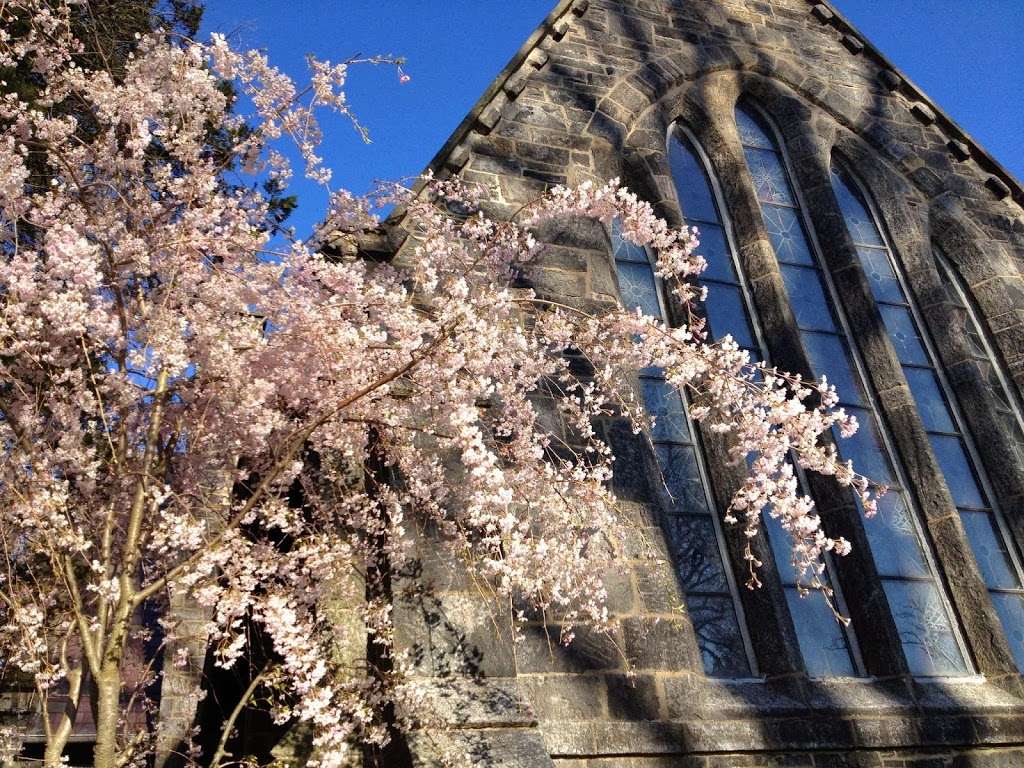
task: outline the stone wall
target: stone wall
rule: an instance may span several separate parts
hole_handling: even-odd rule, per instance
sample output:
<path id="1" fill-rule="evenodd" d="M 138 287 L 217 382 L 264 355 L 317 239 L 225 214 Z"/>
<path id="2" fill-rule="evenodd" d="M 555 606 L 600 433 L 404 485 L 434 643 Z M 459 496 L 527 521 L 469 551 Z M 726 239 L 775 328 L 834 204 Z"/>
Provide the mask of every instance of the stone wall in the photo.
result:
<path id="1" fill-rule="evenodd" d="M 971 356 L 962 315 L 943 290 L 931 248 L 939 246 L 966 282 L 1012 380 L 1024 384 L 1024 194 L 1017 183 L 828 6 L 799 0 L 564 0 L 502 73 L 431 164 L 438 175 L 455 174 L 491 188 L 490 213 L 509 217 L 550 185 L 620 177 L 672 223 L 683 222 L 666 159 L 666 137 L 673 123 L 685 125 L 705 152 L 721 187 L 738 251 L 774 362 L 786 370 L 810 372 L 749 177 L 732 115 L 741 96 L 759 105 L 778 127 L 825 263 L 843 297 L 884 420 L 891 429 L 977 675 L 962 680 L 920 681 L 910 676 L 852 496 L 829 480 L 813 480 L 811 489 L 831 529 L 854 542 L 854 554 L 839 561 L 838 576 L 858 632 L 865 678 L 813 680 L 805 671 L 768 543 L 754 541 L 766 585 L 740 594 L 759 675 L 755 681 L 708 680 L 663 535 L 653 459 L 642 443 L 612 421 L 601 426 L 616 451 L 616 489 L 637 533 L 629 577 L 609 584 L 616 629 L 608 637 L 582 633 L 570 647 L 559 647 L 557 622 L 532 624 L 518 649 L 494 629 L 493 612 L 450 564 L 437 561 L 427 540 L 422 550 L 432 601 L 400 610 L 403 643 L 423 650 L 421 673 L 438 681 L 441 700 L 477 747 L 480 764 L 585 768 L 689 766 L 1024 766 L 1024 686 L 893 351 L 831 191 L 828 166 L 834 150 L 846 158 L 870 190 L 927 324 L 942 338 L 938 350 L 1017 544 L 1024 543 L 1024 465 L 1018 436 L 999 415 L 988 369 Z M 598 224 L 573 222 L 538 233 L 549 245 L 531 279 L 538 293 L 591 308 L 617 301 L 618 292 L 607 232 Z M 703 436 L 715 498 L 728 501 L 743 476 L 728 464 L 721 439 Z M 726 527 L 727 546 L 735 573 L 742 574 L 744 537 Z M 643 555 L 650 546 L 669 558 L 659 567 Z M 413 750 L 428 765 L 432 749 Z"/>

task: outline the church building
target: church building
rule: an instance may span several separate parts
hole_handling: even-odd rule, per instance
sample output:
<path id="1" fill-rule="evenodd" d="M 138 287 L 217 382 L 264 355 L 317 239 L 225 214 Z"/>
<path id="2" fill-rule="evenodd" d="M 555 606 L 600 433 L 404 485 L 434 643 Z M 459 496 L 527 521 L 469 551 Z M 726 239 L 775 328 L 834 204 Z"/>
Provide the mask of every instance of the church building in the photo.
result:
<path id="1" fill-rule="evenodd" d="M 1024 765 L 1024 220 L 1024 188 L 829 4 L 812 0 L 562 0 L 494 81 L 430 164 L 436 176 L 457 175 L 490 189 L 487 213 L 508 218 L 550 186 L 619 178 L 672 224 L 699 227 L 711 334 L 732 336 L 756 358 L 806 376 L 827 376 L 862 427 L 839 451 L 865 474 L 890 486 L 876 517 L 866 520 L 853 493 L 825 477 L 800 478 L 821 512 L 827 532 L 853 542 L 852 554 L 828 561 L 827 576 L 849 625 L 837 622 L 821 595 L 800 596 L 781 530 L 768 523 L 754 542 L 763 587 L 747 590 L 743 531 L 722 519 L 744 471 L 729 462 L 722 438 L 695 427 L 682 400 L 655 374 L 638 376 L 637 386 L 659 422 L 647 442 L 613 421 L 601 426 L 616 455 L 615 489 L 639 536 L 664 554 L 658 565 L 638 550 L 627 575 L 607 584 L 614 628 L 610 636 L 579 630 L 570 646 L 559 646 L 557 616 L 528 625 L 525 640 L 514 644 L 466 577 L 423 543 L 421 555 L 430 601 L 395 606 L 399 645 L 414 650 L 420 674 L 436 683 L 439 710 L 453 725 L 443 736 L 413 735 L 404 762 L 434 766 L 446 747 L 493 768 L 1001 768 Z M 538 234 L 548 244 L 531 279 L 537 294 L 588 307 L 618 303 L 676 323 L 647 253 L 596 222 L 581 222 Z"/>

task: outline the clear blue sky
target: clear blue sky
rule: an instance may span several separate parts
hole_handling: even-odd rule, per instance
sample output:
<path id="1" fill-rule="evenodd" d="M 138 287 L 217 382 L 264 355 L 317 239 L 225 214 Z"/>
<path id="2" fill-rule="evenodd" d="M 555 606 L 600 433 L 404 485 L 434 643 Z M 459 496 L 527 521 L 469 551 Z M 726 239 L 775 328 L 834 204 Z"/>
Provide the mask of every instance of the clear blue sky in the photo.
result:
<path id="1" fill-rule="evenodd" d="M 375 179 L 397 179 L 420 173 L 489 83 L 548 12 L 557 0 L 208 0 L 203 32 L 231 32 L 236 45 L 264 48 L 276 64 L 298 78 L 305 70 L 304 58 L 307 53 L 336 61 L 355 54 L 389 53 L 405 57 L 411 81 L 401 86 L 392 68 L 354 70 L 348 91 L 351 104 L 371 133 L 373 143 L 365 147 L 347 124 L 327 120 L 328 140 L 323 153 L 335 175 L 334 184 L 357 192 L 367 192 Z M 1024 0 L 835 0 L 839 10 L 1018 179 L 1024 179 L 1024 68 Z M 323 197 L 317 190 L 299 184 L 300 208 L 291 219 L 302 237 L 323 212 Z"/>

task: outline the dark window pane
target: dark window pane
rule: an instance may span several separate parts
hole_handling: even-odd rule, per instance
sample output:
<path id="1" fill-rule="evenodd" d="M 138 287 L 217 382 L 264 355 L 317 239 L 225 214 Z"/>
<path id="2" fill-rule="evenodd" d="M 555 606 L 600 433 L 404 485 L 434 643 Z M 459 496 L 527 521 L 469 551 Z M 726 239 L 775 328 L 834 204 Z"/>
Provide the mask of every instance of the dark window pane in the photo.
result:
<path id="1" fill-rule="evenodd" d="M 796 206 L 780 156 L 774 151 L 752 148 L 746 148 L 745 155 L 758 200 L 762 202 Z"/>
<path id="2" fill-rule="evenodd" d="M 678 442 L 690 442 L 690 436 L 683 404 L 678 391 L 662 379 L 642 378 L 641 382 L 644 405 L 649 414 L 655 418 L 655 424 L 652 431 L 652 438 L 656 440 Z"/>
<path id="3" fill-rule="evenodd" d="M 956 432 L 957 428 L 952 420 L 948 405 L 942 393 L 934 370 L 908 367 L 903 369 L 926 430 L 942 432 Z"/>
<path id="4" fill-rule="evenodd" d="M 856 674 L 850 654 L 845 633 L 822 596 L 813 592 L 802 598 L 794 587 L 787 587 L 785 593 L 808 674 L 814 677 L 841 676 L 852 676 Z"/>
<path id="5" fill-rule="evenodd" d="M 793 208 L 763 204 L 762 209 L 763 219 L 777 258 L 781 262 L 814 266 L 816 263 L 812 255 L 806 233 L 800 221 L 800 213 Z"/>
<path id="6" fill-rule="evenodd" d="M 623 305 L 627 310 L 634 311 L 639 306 L 643 314 L 658 318 L 662 318 L 661 308 L 658 300 L 657 288 L 651 267 L 646 263 L 641 264 L 619 262 L 617 266 L 621 298 Z"/>
<path id="7" fill-rule="evenodd" d="M 646 250 L 642 247 L 629 242 L 622 237 L 621 232 L 621 223 L 616 217 L 612 222 L 612 235 L 613 255 L 616 261 L 649 264 L 649 260 Z"/>
<path id="8" fill-rule="evenodd" d="M 916 325 L 909 311 L 906 307 L 881 304 L 879 308 L 887 331 L 900 361 L 907 364 L 922 365 L 930 365 L 931 361 L 925 351 L 918 333 Z"/>
<path id="9" fill-rule="evenodd" d="M 746 304 L 739 288 L 718 284 L 708 286 L 708 298 L 705 304 L 713 336 L 717 340 L 722 338 L 729 333 L 741 347 L 755 347 L 756 345 L 747 317 Z"/>
<path id="10" fill-rule="evenodd" d="M 680 515 L 666 517 L 664 525 L 667 542 L 672 553 L 684 593 L 729 593 L 729 587 L 726 579 L 713 521 L 709 515 Z"/>
<path id="11" fill-rule="evenodd" d="M 847 407 L 846 411 L 857 418 L 859 428 L 853 436 L 848 438 L 836 437 L 839 452 L 844 459 L 852 460 L 855 471 L 865 475 L 873 481 L 890 485 L 893 481 L 893 477 L 883 444 L 877 431 L 874 417 L 872 413 L 861 408 Z"/>
<path id="12" fill-rule="evenodd" d="M 864 271 L 868 279 L 874 297 L 879 301 L 886 301 L 899 303 L 906 301 L 906 297 L 892 268 L 889 254 L 887 250 L 863 247 L 858 247 L 857 251 Z"/>
<path id="13" fill-rule="evenodd" d="M 930 676 L 953 676 L 967 674 L 968 670 L 953 633 L 947 613 L 934 584 L 926 582 L 889 581 L 884 582 L 885 592 L 898 629 L 911 674 Z"/>
<path id="14" fill-rule="evenodd" d="M 1024 670 L 1024 597 L 1018 594 L 990 593 L 995 607 L 1000 617 L 1005 633 L 1019 670 Z"/>
<path id="15" fill-rule="evenodd" d="M 853 182 L 848 178 L 844 172 L 834 166 L 832 174 L 833 188 L 850 234 L 855 243 L 881 246 L 883 243 L 875 223 Z"/>
<path id="16" fill-rule="evenodd" d="M 980 570 L 987 586 L 1011 589 L 1016 589 L 1022 586 L 1012 563 L 1003 538 L 997 528 L 992 516 L 986 512 L 961 511 L 961 520 Z"/>
<path id="17" fill-rule="evenodd" d="M 771 150 L 775 148 L 774 140 L 767 128 L 762 125 L 762 120 L 751 111 L 742 106 L 737 108 L 735 116 L 737 127 L 741 142 L 746 146 L 757 147 Z"/>
<path id="18" fill-rule="evenodd" d="M 824 292 L 819 270 L 784 264 L 780 269 L 798 326 L 802 329 L 836 331 L 829 305 Z"/>
<path id="19" fill-rule="evenodd" d="M 699 224 L 699 236 L 700 244 L 696 250 L 698 254 L 704 257 L 708 264 L 707 268 L 698 279 L 719 280 L 731 283 L 738 283 L 730 250 L 727 245 L 722 227 L 708 224 Z"/>
<path id="20" fill-rule="evenodd" d="M 800 335 L 814 374 L 819 378 L 823 375 L 827 376 L 829 383 L 835 386 L 841 400 L 845 403 L 864 403 L 860 380 L 853 368 L 853 363 L 844 341 L 839 337 L 833 334 L 806 332 Z"/>
<path id="21" fill-rule="evenodd" d="M 670 497 L 670 507 L 675 511 L 683 513 L 708 513 L 707 501 L 694 450 L 689 446 L 666 443 L 655 444 L 658 461 L 663 475 L 664 485 Z"/>
<path id="22" fill-rule="evenodd" d="M 878 500 L 878 512 L 873 518 L 864 520 L 864 526 L 879 575 L 890 577 L 915 577 L 926 578 L 931 576 L 921 545 L 919 535 L 911 516 L 913 512 L 908 508 L 905 497 L 900 491 L 892 490 Z"/>
<path id="23" fill-rule="evenodd" d="M 750 669 L 739 628 L 732 599 L 728 597 L 696 596 L 689 596 L 686 601 L 688 610 L 702 655 L 706 674 L 716 677 L 744 677 L 750 675 Z"/>
<path id="24" fill-rule="evenodd" d="M 934 435 L 929 435 L 929 439 L 949 489 L 957 506 L 978 508 L 987 506 L 980 489 L 961 439 L 957 437 Z"/>
<path id="25" fill-rule="evenodd" d="M 684 145 L 677 137 L 669 142 L 669 162 L 682 212 L 685 218 L 713 222 L 717 222 L 719 218 L 704 169 L 688 141 Z"/>

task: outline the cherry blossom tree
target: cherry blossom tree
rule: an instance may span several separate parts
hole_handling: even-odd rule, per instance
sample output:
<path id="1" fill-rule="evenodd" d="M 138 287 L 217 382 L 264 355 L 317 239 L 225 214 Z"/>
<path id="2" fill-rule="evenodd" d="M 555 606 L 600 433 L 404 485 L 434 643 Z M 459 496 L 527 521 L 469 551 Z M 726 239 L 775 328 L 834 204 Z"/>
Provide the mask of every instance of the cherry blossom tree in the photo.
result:
<path id="1" fill-rule="evenodd" d="M 342 231 L 352 242 L 377 226 L 370 201 L 333 191 L 320 229 L 308 241 L 276 246 L 267 223 L 271 204 L 259 180 L 284 188 L 290 171 L 279 142 L 297 145 L 308 176 L 329 187 L 330 174 L 317 157 L 319 109 L 349 113 L 343 87 L 353 62 L 311 62 L 311 82 L 301 89 L 257 52 L 235 52 L 221 36 L 206 43 L 143 35 L 119 73 L 83 61 L 69 21 L 72 3 L 8 0 L 0 4 L 0 66 L 30 68 L 40 85 L 31 103 L 6 88 L 0 100 L 0 539 L 7 567 L 0 576 L 0 659 L 34 685 L 47 741 L 45 763 L 58 766 L 89 690 L 96 729 L 95 766 L 141 765 L 153 751 L 161 724 L 148 717 L 157 670 L 188 661 L 171 650 L 180 630 L 172 606 L 190 601 L 207 610 L 201 635 L 217 665 L 230 669 L 252 654 L 255 635 L 266 640 L 265 661 L 238 706 L 258 698 L 278 723 L 303 722 L 313 728 L 316 765 L 338 766 L 358 744 L 379 744 L 428 717 L 406 659 L 393 649 L 388 575 L 409 559 L 407 531 L 430 525 L 442 545 L 496 595 L 599 627 L 608 621 L 601 575 L 615 568 L 626 534 L 609 484 L 614 458 L 592 428 L 596 417 L 625 418 L 638 434 L 650 426 L 631 383 L 638 369 L 658 365 L 708 429 L 730 433 L 735 456 L 752 468 L 729 511 L 752 537 L 766 508 L 792 534 L 794 563 L 814 586 L 825 550 L 844 554 L 849 544 L 825 537 L 811 501 L 800 494 L 792 462 L 855 487 L 871 510 L 873 492 L 823 437 L 835 425 L 846 435 L 856 428 L 828 386 L 753 364 L 731 339 L 708 341 L 696 279 L 704 265 L 693 232 L 669 228 L 646 203 L 616 184 L 552 190 L 509 222 L 480 213 L 481 191 L 453 180 L 388 191 L 409 237 L 401 265 L 331 253 L 319 241 Z M 518 280 L 541 247 L 530 233 L 541 223 L 577 216 L 620 221 L 624 237 L 657 253 L 658 271 L 690 319 L 677 328 L 622 309 L 597 314 L 539 299 Z M 540 390 L 552 394 L 573 438 L 547 431 L 534 400 Z M 204 760 L 219 766 L 240 708 L 234 709 Z M 323 607 L 327 597 L 353 608 L 359 620 L 339 625 Z M 231 109 L 225 82 L 254 105 L 245 125 Z M 336 650 L 352 643 L 378 649 L 355 661 Z M 47 171 L 44 189 L 29 183 L 36 167 Z M 566 350 L 587 361 L 584 371 L 567 363 Z M 227 172 L 254 183 L 225 182 Z"/>

